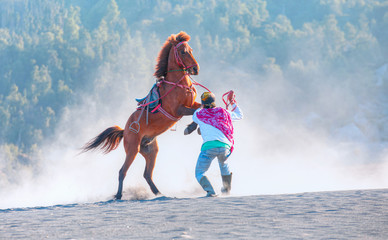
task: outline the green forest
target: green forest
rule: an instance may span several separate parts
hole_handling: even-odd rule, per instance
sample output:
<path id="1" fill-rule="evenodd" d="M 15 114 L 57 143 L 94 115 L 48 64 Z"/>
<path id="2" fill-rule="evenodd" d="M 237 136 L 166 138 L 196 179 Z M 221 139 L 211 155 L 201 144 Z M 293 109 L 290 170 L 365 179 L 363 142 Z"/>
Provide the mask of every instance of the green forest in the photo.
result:
<path id="1" fill-rule="evenodd" d="M 207 62 L 217 61 L 226 65 L 234 65 L 250 59 L 246 69 L 259 75 L 267 71 L 268 65 L 274 64 L 287 73 L 297 75 L 300 81 L 292 84 L 305 84 L 312 75 L 289 70 L 293 63 L 314 63 L 321 69 L 337 69 L 334 77 L 329 70 L 326 77 L 354 89 L 368 89 L 378 94 L 388 93 L 387 74 L 383 76 L 383 82 L 377 85 L 369 79 L 355 81 L 355 76 L 361 72 L 374 76 L 376 70 L 388 62 L 388 1 L 338 0 L 188 0 L 98 0 L 94 1 L 74 0 L 0 0 L 0 157 L 5 165 L 1 166 L 0 177 L 10 182 L 15 181 L 11 173 L 34 164 L 43 140 L 52 136 L 66 106 L 77 105 L 81 94 L 90 93 L 99 68 L 104 65 L 114 64 L 123 45 L 132 45 L 134 51 L 128 53 L 139 72 L 127 79 L 143 77 L 150 80 L 157 52 L 150 53 L 147 49 L 151 46 L 158 50 L 169 35 L 184 31 L 192 35 L 191 44 L 199 57 L 211 52 L 206 58 Z M 260 53 L 264 58 L 252 59 L 252 53 Z M 387 136 L 380 139 L 388 141 Z"/>

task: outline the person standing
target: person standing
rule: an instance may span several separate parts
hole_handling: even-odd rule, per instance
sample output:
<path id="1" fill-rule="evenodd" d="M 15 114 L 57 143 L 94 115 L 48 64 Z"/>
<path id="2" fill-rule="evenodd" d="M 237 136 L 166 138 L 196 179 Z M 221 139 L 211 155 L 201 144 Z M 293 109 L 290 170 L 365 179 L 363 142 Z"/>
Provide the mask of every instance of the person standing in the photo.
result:
<path id="1" fill-rule="evenodd" d="M 216 107 L 215 96 L 212 92 L 204 92 L 201 96 L 201 101 L 202 107 L 196 110 L 193 115 L 193 122 L 187 126 L 184 132 L 185 136 L 194 131 L 197 127 L 199 125 L 198 133 L 202 135 L 203 142 L 196 166 L 195 173 L 195 177 L 203 189 L 207 192 L 207 196 L 216 196 L 215 192 L 209 180 L 205 174 L 209 168 L 213 160 L 217 157 L 221 173 L 223 186 L 221 190 L 223 194 L 229 194 L 231 189 L 232 174 L 229 168 L 227 160 L 233 151 L 234 145 L 233 133 L 234 131 L 232 121 L 243 119 L 243 114 L 241 110 L 236 104 L 234 92 L 230 91 L 228 95 L 228 99 L 233 110 L 229 111 L 220 107 Z"/>

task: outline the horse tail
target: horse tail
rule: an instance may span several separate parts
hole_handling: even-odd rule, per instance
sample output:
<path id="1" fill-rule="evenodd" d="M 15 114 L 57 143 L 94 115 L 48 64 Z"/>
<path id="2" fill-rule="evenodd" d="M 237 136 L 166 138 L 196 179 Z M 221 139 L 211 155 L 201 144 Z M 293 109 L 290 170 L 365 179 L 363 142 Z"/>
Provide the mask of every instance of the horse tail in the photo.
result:
<path id="1" fill-rule="evenodd" d="M 123 137 L 124 130 L 117 126 L 112 127 L 108 128 L 107 129 L 98 135 L 98 136 L 91 140 L 87 143 L 85 145 L 82 149 L 83 151 L 81 152 L 84 152 L 95 149 L 99 149 L 103 150 L 103 153 L 106 154 L 113 150 L 114 150 L 118 147 L 120 142 Z"/>

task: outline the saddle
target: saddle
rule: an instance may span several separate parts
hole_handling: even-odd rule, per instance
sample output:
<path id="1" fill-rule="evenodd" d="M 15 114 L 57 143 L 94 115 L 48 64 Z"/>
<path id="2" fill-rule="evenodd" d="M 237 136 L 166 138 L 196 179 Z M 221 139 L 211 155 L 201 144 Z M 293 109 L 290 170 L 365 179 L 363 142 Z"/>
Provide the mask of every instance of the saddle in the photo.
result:
<path id="1" fill-rule="evenodd" d="M 156 83 L 155 83 L 149 92 L 145 97 L 141 98 L 136 98 L 136 100 L 138 103 L 138 109 L 140 109 L 143 107 L 140 105 L 147 105 L 144 107 L 148 108 L 148 111 L 153 113 L 157 113 L 158 112 L 157 108 L 158 109 L 161 103 L 160 94 L 159 89 Z M 148 105 L 146 104 L 151 103 Z"/>

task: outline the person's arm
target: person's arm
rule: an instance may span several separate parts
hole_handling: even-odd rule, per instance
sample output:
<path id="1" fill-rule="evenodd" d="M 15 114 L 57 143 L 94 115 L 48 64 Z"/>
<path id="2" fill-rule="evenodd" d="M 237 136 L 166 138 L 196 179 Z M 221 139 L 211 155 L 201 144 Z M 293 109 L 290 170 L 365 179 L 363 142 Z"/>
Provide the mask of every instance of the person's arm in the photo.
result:
<path id="1" fill-rule="evenodd" d="M 231 106 L 233 110 L 234 111 L 230 111 L 231 117 L 233 121 L 239 120 L 243 119 L 243 113 L 242 111 L 236 103 L 235 103 Z"/>
<path id="2" fill-rule="evenodd" d="M 193 131 L 197 129 L 198 125 L 196 122 L 198 122 L 198 119 L 195 112 L 194 113 L 192 117 L 193 121 L 193 122 L 188 125 L 185 129 L 184 131 L 184 135 L 188 135 L 192 133 Z"/>
<path id="3" fill-rule="evenodd" d="M 197 129 L 198 124 L 194 122 L 191 123 L 186 127 L 184 131 L 184 135 L 186 135 L 190 134 L 196 129 Z"/>

